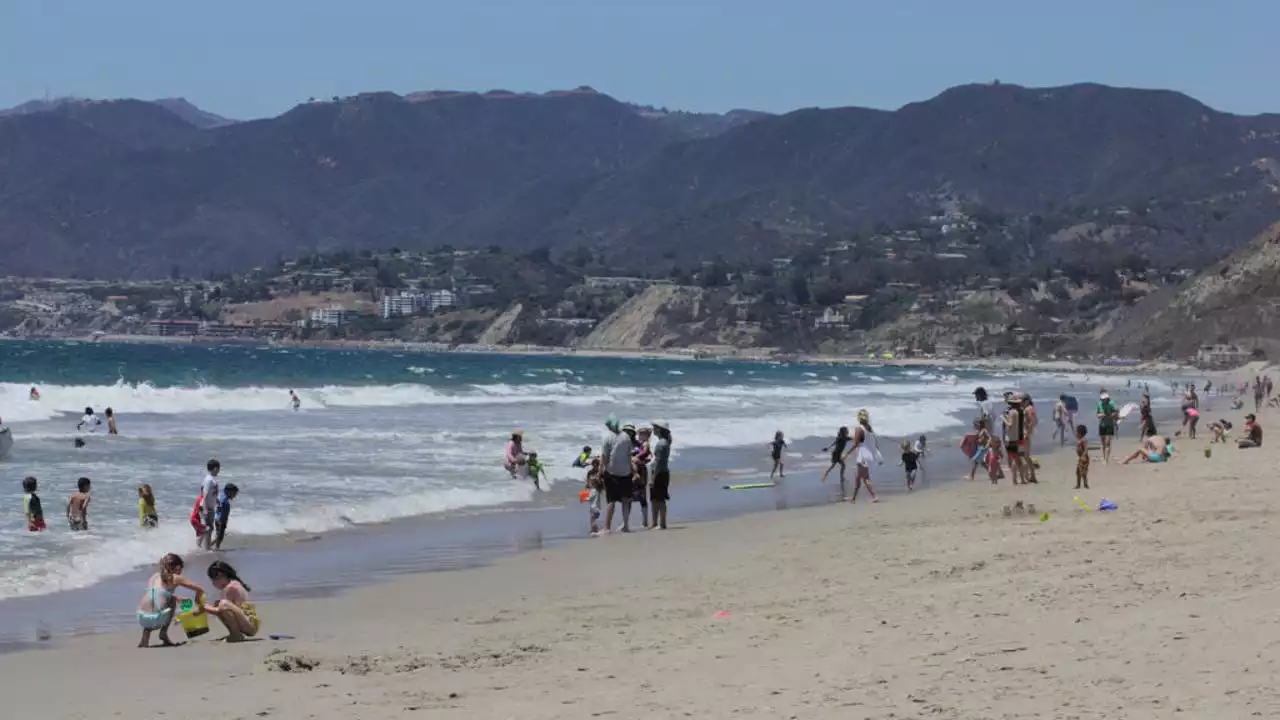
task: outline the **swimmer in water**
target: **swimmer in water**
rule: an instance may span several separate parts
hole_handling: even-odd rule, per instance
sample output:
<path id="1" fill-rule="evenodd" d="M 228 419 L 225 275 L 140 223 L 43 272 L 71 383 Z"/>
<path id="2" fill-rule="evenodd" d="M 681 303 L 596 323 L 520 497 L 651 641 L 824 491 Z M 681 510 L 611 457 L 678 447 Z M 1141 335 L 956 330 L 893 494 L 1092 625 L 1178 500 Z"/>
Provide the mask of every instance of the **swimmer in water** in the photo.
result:
<path id="1" fill-rule="evenodd" d="M 300 409 L 300 399 L 297 395 L 293 390 L 289 390 L 290 400 L 292 409 L 296 412 Z"/>
<path id="2" fill-rule="evenodd" d="M 581 453 L 576 458 L 573 464 L 573 468 L 586 468 L 591 460 L 592 450 L 591 446 L 584 446 Z"/>
<path id="3" fill-rule="evenodd" d="M 34 401 L 39 401 L 41 396 L 37 388 L 33 386 L 30 390 L 29 395 L 29 400 Z"/>

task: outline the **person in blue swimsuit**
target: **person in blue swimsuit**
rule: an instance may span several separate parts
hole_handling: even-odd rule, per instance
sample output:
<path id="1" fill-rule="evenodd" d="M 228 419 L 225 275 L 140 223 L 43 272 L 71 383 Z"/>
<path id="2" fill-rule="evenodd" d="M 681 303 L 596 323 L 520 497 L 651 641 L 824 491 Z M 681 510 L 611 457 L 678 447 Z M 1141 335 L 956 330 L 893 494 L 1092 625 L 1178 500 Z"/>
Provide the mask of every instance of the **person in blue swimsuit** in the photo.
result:
<path id="1" fill-rule="evenodd" d="M 179 556 L 170 552 L 161 559 L 159 571 L 149 579 L 147 588 L 139 603 L 137 615 L 143 633 L 138 647 L 149 647 L 151 633 L 158 630 L 162 646 L 170 646 L 174 645 L 168 635 L 168 629 L 173 620 L 176 607 L 175 590 L 181 587 L 195 592 L 197 612 L 202 612 L 205 604 L 205 592 L 201 586 L 190 581 L 181 574 L 184 568 L 184 560 Z"/>

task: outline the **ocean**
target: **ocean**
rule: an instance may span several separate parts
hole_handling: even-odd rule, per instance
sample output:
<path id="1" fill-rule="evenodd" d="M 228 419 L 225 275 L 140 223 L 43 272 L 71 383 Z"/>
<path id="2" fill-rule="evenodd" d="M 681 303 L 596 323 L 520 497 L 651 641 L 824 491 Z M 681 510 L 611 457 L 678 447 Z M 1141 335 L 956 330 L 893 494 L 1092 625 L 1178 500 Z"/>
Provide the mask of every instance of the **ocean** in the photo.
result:
<path id="1" fill-rule="evenodd" d="M 0 468 L 0 617 L 7 601 L 84 589 L 152 565 L 166 552 L 192 553 L 196 542 L 187 521 L 209 458 L 222 462 L 222 479 L 241 488 L 231 520 L 229 547 L 269 549 L 285 539 L 312 538 L 333 531 L 375 531 L 408 518 L 458 529 L 484 516 L 523 511 L 538 512 L 576 505 L 583 472 L 569 466 L 584 445 L 599 446 L 608 414 L 638 425 L 662 418 L 670 423 L 674 438 L 673 471 L 696 467 L 730 477 L 769 472 L 766 446 L 777 429 L 786 433 L 795 463 L 813 462 L 813 451 L 866 407 L 889 458 L 897 437 L 960 431 L 973 411 L 973 386 L 1037 388 L 1082 382 L 1125 384 L 1118 378 L 996 376 L 986 371 L 828 365 L 314 349 L 36 341 L 0 343 L 0 416 L 13 433 L 15 446 Z M 528 481 L 512 481 L 501 468 L 504 443 L 514 429 L 524 429 L 526 450 L 538 451 L 551 477 L 551 491 L 539 493 Z M 67 532 L 62 510 L 80 475 L 93 479 L 89 533 Z M 50 532 L 27 533 L 22 513 L 22 477 L 37 476 Z M 116 413 L 120 436 L 76 433 L 75 426 L 86 406 Z M 161 526 L 150 531 L 139 528 L 136 487 L 143 482 L 154 487 Z M 290 388 L 302 398 L 299 412 L 290 410 Z M 27 399 L 32 386 L 41 392 L 38 402 Z"/>

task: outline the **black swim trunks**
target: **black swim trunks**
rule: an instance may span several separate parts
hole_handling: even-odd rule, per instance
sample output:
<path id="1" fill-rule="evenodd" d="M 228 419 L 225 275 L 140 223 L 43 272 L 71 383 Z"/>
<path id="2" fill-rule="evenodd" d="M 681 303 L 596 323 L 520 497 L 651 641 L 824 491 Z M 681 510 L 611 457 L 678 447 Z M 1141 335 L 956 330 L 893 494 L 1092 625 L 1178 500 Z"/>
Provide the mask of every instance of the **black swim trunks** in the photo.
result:
<path id="1" fill-rule="evenodd" d="M 604 477 L 606 497 L 606 501 L 611 504 L 630 500 L 633 493 L 633 484 L 630 476 L 618 476 L 606 473 Z"/>
<path id="2" fill-rule="evenodd" d="M 670 476 L 669 472 L 662 471 L 655 473 L 652 485 L 650 489 L 651 498 L 655 503 L 664 502 L 670 500 L 669 492 Z"/>
<path id="3" fill-rule="evenodd" d="M 642 508 L 648 507 L 649 500 L 648 491 L 648 468 L 642 466 L 637 473 L 634 480 L 632 500 L 640 504 Z"/>

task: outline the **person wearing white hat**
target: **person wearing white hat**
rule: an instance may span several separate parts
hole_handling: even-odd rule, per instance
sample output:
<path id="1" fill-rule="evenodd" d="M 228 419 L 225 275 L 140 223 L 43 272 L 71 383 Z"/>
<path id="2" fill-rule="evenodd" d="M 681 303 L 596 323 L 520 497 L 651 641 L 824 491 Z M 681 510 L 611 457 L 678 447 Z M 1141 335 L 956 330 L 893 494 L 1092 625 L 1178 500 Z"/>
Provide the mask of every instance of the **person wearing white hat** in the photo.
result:
<path id="1" fill-rule="evenodd" d="M 670 498 L 669 491 L 670 478 L 669 469 L 669 462 L 672 438 L 669 424 L 664 420 L 656 420 L 652 422 L 654 434 L 658 437 L 653 449 L 653 477 L 650 489 L 650 497 L 653 508 L 654 526 L 663 530 L 667 529 L 667 509 Z"/>
<path id="2" fill-rule="evenodd" d="M 623 519 L 622 532 L 630 532 L 629 519 L 634 488 L 631 458 L 633 447 L 634 426 L 629 425 L 620 428 L 618 419 L 612 415 L 605 422 L 608 431 L 604 438 L 601 454 L 601 464 L 604 476 L 607 506 L 604 531 L 610 533 L 616 505 L 620 503 L 622 507 Z"/>
<path id="3" fill-rule="evenodd" d="M 1104 464 L 1109 464 L 1112 450 L 1112 442 L 1116 432 L 1119 411 L 1106 390 L 1100 391 L 1096 412 L 1098 420 L 1098 432 L 1101 442 Z"/>

